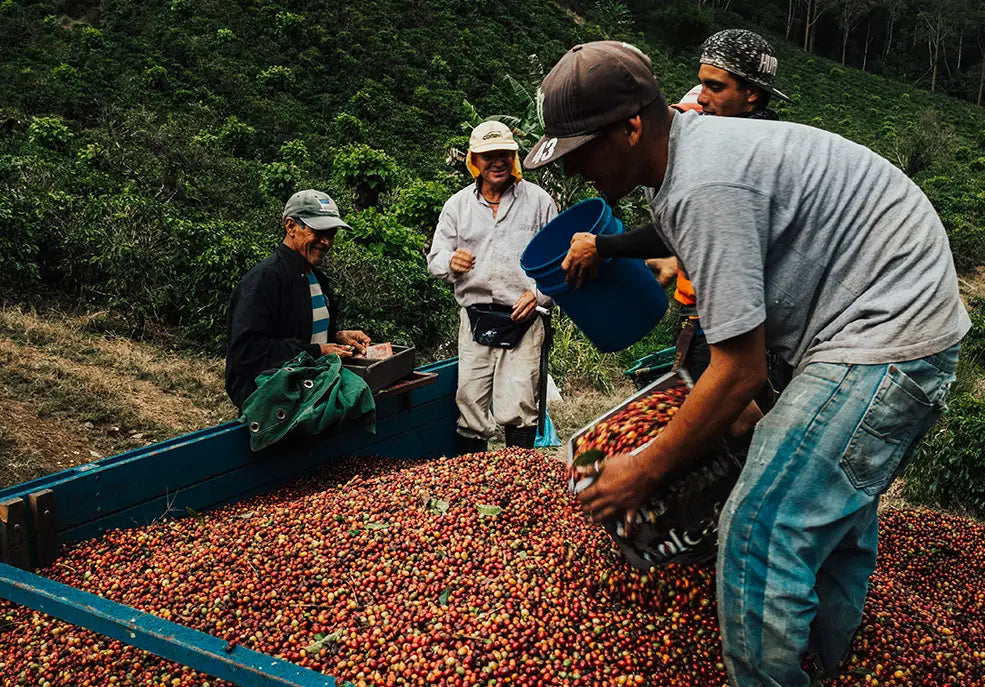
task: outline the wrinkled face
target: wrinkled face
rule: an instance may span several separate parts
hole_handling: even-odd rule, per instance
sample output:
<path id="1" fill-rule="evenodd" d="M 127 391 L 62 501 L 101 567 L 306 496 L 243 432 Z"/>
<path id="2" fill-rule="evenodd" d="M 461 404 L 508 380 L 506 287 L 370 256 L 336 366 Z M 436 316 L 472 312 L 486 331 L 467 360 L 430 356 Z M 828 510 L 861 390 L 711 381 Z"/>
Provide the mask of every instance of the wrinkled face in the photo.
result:
<path id="1" fill-rule="evenodd" d="M 628 160 L 632 147 L 625 127 L 620 124 L 606 129 L 601 135 L 568 153 L 561 160 L 564 176 L 569 177 L 580 176 L 611 204 L 615 203 L 621 198 L 633 190 L 640 183 L 632 172 Z"/>
<path id="2" fill-rule="evenodd" d="M 698 76 L 702 89 L 697 101 L 701 105 L 703 113 L 718 116 L 734 116 L 755 110 L 760 98 L 760 89 L 746 85 L 729 72 L 714 66 L 703 64 L 699 67 Z"/>
<path id="3" fill-rule="evenodd" d="M 503 185 L 510 179 L 516 152 L 509 150 L 494 150 L 481 153 L 473 153 L 472 158 L 484 183 L 497 187 Z"/>
<path id="4" fill-rule="evenodd" d="M 287 218 L 284 222 L 286 233 L 284 243 L 297 252 L 312 266 L 317 266 L 332 249 L 337 229 L 331 229 L 320 231 L 315 231 L 299 220 L 292 218 Z"/>

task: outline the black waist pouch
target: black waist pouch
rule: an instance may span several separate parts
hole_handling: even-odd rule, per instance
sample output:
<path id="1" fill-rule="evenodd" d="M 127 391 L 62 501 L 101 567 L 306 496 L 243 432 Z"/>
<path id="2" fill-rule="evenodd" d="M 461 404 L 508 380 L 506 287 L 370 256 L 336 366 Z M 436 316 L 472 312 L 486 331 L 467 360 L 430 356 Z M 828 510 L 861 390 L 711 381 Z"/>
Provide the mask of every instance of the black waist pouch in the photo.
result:
<path id="1" fill-rule="evenodd" d="M 518 345 L 524 335 L 532 324 L 535 318 L 531 318 L 524 322 L 516 322 L 510 319 L 513 308 L 496 304 L 477 304 L 466 308 L 474 341 L 482 345 L 498 348 L 511 349 Z"/>

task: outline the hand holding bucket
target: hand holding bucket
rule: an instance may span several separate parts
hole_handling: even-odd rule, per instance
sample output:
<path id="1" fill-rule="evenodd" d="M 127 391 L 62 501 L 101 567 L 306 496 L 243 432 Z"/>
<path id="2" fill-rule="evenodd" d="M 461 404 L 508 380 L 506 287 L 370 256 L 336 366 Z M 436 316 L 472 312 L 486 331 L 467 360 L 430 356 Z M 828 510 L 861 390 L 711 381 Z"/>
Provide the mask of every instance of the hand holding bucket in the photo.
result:
<path id="1" fill-rule="evenodd" d="M 535 280 L 540 293 L 553 299 L 558 306 L 601 351 L 610 352 L 623 349 L 642 339 L 658 322 L 667 308 L 667 296 L 643 260 L 626 258 L 599 259 L 594 244 L 596 235 L 623 233 L 623 223 L 613 215 L 612 208 L 599 198 L 592 198 L 581 202 L 567 209 L 546 225 L 531 239 L 521 257 L 521 266 L 527 275 Z"/>
<path id="2" fill-rule="evenodd" d="M 569 285 L 574 284 L 576 288 L 580 288 L 585 280 L 586 275 L 591 279 L 596 279 L 598 275 L 598 266 L 600 261 L 596 247 L 596 235 L 589 232 L 578 232 L 572 236 L 569 250 L 562 263 L 562 268 L 566 274 L 565 280 Z"/>

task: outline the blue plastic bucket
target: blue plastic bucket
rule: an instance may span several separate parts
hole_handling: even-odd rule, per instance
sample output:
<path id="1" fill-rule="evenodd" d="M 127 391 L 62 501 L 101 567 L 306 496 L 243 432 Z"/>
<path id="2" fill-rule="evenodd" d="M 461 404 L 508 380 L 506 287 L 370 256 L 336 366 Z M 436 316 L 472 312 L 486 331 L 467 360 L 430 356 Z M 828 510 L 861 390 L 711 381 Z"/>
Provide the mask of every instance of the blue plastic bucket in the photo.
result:
<path id="1" fill-rule="evenodd" d="M 561 264 L 568 251 L 572 236 L 578 232 L 589 232 L 595 234 L 615 234 L 624 232 L 623 223 L 613 216 L 612 208 L 600 198 L 592 198 L 580 202 L 569 208 L 542 229 L 528 244 L 521 257 L 521 266 L 527 275 L 537 281 L 539 290 L 550 295 L 565 289 L 565 272 L 561 268 Z"/>
<path id="2" fill-rule="evenodd" d="M 568 285 L 561 265 L 575 233 L 586 231 L 596 234 L 615 234 L 624 232 L 622 222 L 613 216 L 611 208 L 601 199 L 593 198 L 572 206 L 542 228 L 528 244 L 521 257 L 521 266 L 527 275 L 536 280 L 539 291 L 551 297 L 594 344 L 603 352 L 622 350 L 643 338 L 662 318 L 667 308 L 666 294 L 644 261 L 639 259 L 619 258 L 604 260 L 599 266 L 598 279 L 588 280 L 578 289 Z"/>

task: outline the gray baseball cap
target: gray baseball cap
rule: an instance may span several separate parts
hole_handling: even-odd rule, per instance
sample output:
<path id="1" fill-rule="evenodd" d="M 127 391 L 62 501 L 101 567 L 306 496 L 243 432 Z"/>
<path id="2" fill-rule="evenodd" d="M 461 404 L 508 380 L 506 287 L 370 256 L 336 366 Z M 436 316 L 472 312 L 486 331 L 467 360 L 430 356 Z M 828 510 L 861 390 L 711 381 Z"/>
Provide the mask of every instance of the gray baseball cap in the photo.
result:
<path id="1" fill-rule="evenodd" d="M 739 77 L 786 101 L 792 100 L 773 86 L 778 63 L 773 47 L 759 34 L 743 29 L 728 29 L 716 33 L 706 39 L 701 48 L 700 63 L 719 68 Z"/>
<path id="2" fill-rule="evenodd" d="M 523 162 L 525 168 L 533 169 L 555 161 L 602 134 L 606 126 L 631 118 L 656 99 L 660 92 L 649 58 L 635 46 L 619 41 L 598 41 L 573 46 L 558 62 L 544 79 L 538 91 L 538 110 L 544 126 L 544 135 L 533 147 Z"/>
<path id="3" fill-rule="evenodd" d="M 316 190 L 308 189 L 296 193 L 289 198 L 283 211 L 282 220 L 291 217 L 300 219 L 308 226 L 318 231 L 340 228 L 352 228 L 341 219 L 338 207 L 334 200 L 326 194 Z"/>

